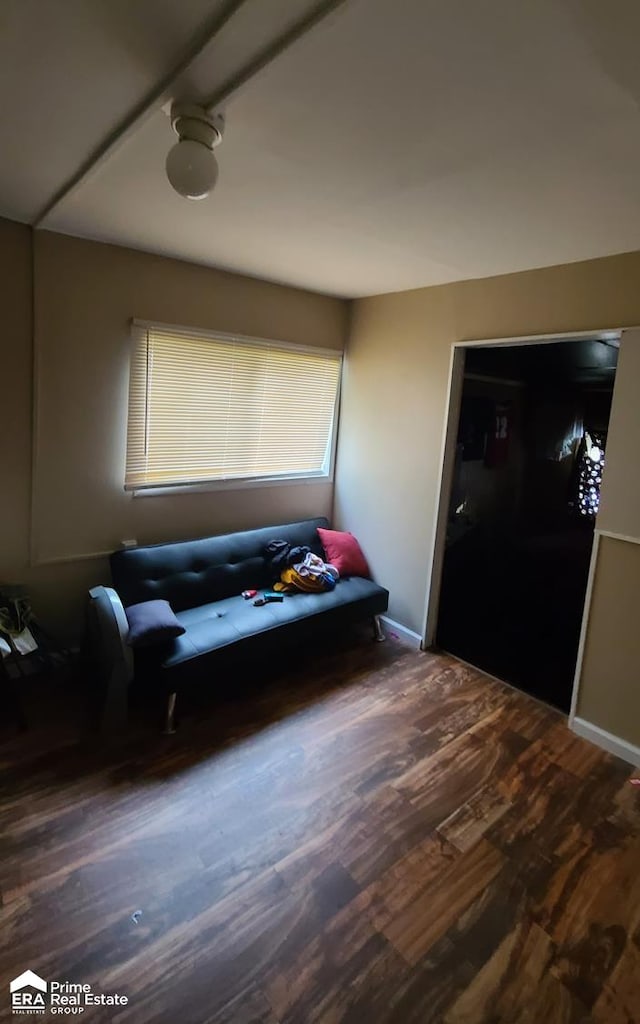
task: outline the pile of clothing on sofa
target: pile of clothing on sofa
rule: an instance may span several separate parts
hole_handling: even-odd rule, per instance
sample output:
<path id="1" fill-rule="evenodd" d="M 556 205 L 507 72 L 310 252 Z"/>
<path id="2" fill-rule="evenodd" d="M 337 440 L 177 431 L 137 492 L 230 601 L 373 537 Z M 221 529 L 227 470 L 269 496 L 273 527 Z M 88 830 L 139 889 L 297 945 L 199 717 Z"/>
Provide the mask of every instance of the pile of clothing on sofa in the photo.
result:
<path id="1" fill-rule="evenodd" d="M 276 592 L 289 593 L 297 592 L 316 593 L 332 590 L 338 581 L 339 573 L 337 569 L 312 552 L 308 546 L 292 546 L 286 540 L 274 539 L 266 546 L 266 556 L 270 560 L 276 581 L 273 588 Z"/>

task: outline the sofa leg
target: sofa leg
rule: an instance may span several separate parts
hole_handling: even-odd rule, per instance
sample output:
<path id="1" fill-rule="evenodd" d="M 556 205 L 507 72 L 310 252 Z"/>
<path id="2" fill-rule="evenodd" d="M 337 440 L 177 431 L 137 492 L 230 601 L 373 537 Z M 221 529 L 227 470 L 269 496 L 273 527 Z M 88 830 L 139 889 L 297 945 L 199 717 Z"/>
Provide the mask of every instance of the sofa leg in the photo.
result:
<path id="1" fill-rule="evenodd" d="M 383 642 L 386 638 L 383 630 L 381 625 L 380 616 L 376 615 L 373 618 L 374 640 L 378 642 Z"/>
<path id="2" fill-rule="evenodd" d="M 167 702 L 165 723 L 165 727 L 163 731 L 165 735 L 171 735 L 176 732 L 175 725 L 175 710 L 177 694 L 173 692 L 168 695 Z"/>

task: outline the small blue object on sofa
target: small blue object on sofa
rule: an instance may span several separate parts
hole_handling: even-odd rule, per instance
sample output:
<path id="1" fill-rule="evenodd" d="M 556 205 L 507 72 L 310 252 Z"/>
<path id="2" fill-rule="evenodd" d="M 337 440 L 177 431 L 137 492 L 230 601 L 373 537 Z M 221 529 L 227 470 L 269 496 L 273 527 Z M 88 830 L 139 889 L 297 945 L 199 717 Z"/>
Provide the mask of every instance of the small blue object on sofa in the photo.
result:
<path id="1" fill-rule="evenodd" d="M 369 617 L 376 619 L 377 637 L 381 638 L 377 616 L 387 611 L 389 593 L 371 580 L 355 576 L 340 580 L 334 590 L 321 593 L 295 593 L 279 603 L 269 603 L 259 607 L 243 599 L 242 592 L 249 589 L 265 590 L 273 586 L 273 572 L 266 548 L 270 541 L 281 538 L 294 546 L 306 546 L 321 557 L 325 555 L 316 529 L 329 527 L 325 517 L 190 541 L 123 549 L 113 553 L 110 560 L 114 588 L 95 588 L 90 592 L 103 631 L 111 628 L 111 644 L 106 636 L 101 648 L 113 650 L 117 642 L 115 617 L 119 622 L 116 629 L 122 645 L 126 646 L 128 622 L 119 612 L 118 603 L 126 608 L 147 602 L 168 601 L 183 633 L 155 647 L 136 649 L 134 662 L 122 654 L 123 669 L 117 673 L 119 689 L 125 691 L 134 674 L 152 672 L 170 698 L 171 714 L 177 691 L 196 680 L 215 686 L 215 667 L 224 658 L 241 653 L 254 656 L 281 650 L 285 644 L 303 641 L 323 631 L 330 632 L 344 624 Z"/>

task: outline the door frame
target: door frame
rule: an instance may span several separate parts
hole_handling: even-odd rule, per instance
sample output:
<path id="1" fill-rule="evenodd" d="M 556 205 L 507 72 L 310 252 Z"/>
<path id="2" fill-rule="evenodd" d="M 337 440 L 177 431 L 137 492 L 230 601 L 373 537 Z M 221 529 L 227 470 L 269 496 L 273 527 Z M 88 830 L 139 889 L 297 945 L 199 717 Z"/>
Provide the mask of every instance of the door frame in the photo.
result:
<path id="1" fill-rule="evenodd" d="M 526 346 L 563 343 L 569 341 L 621 341 L 623 333 L 633 328 L 600 328 L 595 330 L 462 341 L 453 343 L 451 348 L 445 420 L 442 438 L 434 520 L 435 526 L 430 553 L 421 647 L 424 651 L 434 646 L 438 620 L 448 514 L 452 488 L 455 457 L 467 349 L 509 346 Z M 596 528 L 592 548 L 588 587 L 585 600 L 572 698 L 571 718 L 575 712 L 577 689 L 588 619 L 599 533 Z"/>

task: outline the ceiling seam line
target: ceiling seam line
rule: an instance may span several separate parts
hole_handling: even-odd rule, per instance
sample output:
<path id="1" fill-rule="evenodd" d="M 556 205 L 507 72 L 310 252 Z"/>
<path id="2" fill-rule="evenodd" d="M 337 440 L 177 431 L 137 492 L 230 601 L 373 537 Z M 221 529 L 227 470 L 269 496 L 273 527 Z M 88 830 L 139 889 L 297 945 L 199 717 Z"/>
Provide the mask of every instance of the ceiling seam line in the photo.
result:
<path id="1" fill-rule="evenodd" d="M 248 0 L 232 0 L 222 14 L 218 14 L 212 27 L 210 23 L 205 31 L 199 33 L 196 41 L 191 43 L 186 53 L 172 69 L 92 152 L 76 171 L 53 196 L 32 222 L 33 229 L 39 229 L 45 220 L 86 178 L 109 154 L 115 145 L 138 125 L 142 119 L 161 98 L 176 78 L 186 70 Z M 201 105 L 207 110 L 222 103 L 297 41 L 303 37 L 328 15 L 348 0 L 324 0 L 320 4 L 263 50 L 225 85 Z"/>
<path id="2" fill-rule="evenodd" d="M 224 102 L 235 92 L 271 63 L 297 41 L 302 38 L 327 16 L 348 1 L 346 0 L 325 0 L 308 14 L 269 45 L 252 61 L 242 69 L 224 86 L 210 97 L 202 106 L 209 111 L 213 108 Z"/>
<path id="3" fill-rule="evenodd" d="M 133 129 L 160 99 L 177 77 L 185 71 L 246 2 L 246 0 L 230 0 L 222 12 L 218 12 L 215 17 L 207 21 L 206 27 L 200 30 L 187 46 L 181 57 L 173 66 L 170 72 L 166 74 L 96 147 L 91 152 L 78 168 L 52 196 L 31 223 L 33 228 L 40 228 L 43 222 L 84 180 L 88 175 L 109 153 L 120 139 Z"/>

